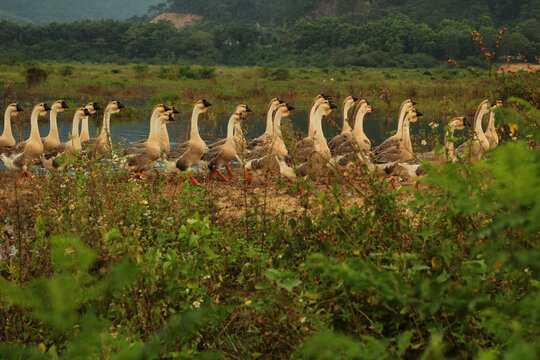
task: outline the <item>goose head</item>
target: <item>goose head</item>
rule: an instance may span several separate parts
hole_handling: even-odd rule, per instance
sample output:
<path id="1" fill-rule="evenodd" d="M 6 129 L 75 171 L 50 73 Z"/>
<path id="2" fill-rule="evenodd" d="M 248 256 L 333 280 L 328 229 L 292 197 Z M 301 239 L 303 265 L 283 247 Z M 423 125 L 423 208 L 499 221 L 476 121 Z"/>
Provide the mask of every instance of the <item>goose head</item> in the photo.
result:
<path id="1" fill-rule="evenodd" d="M 81 117 L 86 117 L 91 115 L 90 109 L 89 111 L 88 108 L 84 107 L 85 108 L 81 107 L 82 108 L 77 108 L 75 112 L 75 116 L 79 115 Z"/>
<path id="2" fill-rule="evenodd" d="M 287 103 L 281 103 L 276 110 L 276 114 L 279 114 L 282 118 L 287 117 L 289 116 L 291 111 L 295 109 L 296 108 L 292 106 Z"/>
<path id="3" fill-rule="evenodd" d="M 164 112 L 166 113 L 163 113 L 159 116 L 158 120 L 160 124 L 167 124 L 174 120 L 174 118 L 171 112 Z"/>
<path id="4" fill-rule="evenodd" d="M 456 117 L 451 120 L 450 119 L 449 126 L 450 128 L 458 130 L 462 130 L 466 127 L 464 126 L 470 126 L 471 124 L 467 121 L 466 117 Z"/>
<path id="5" fill-rule="evenodd" d="M 483 101 L 482 101 L 479 106 L 478 110 L 480 111 L 489 112 L 491 109 L 495 104 L 496 103 L 491 103 L 491 101 L 487 99 Z"/>
<path id="6" fill-rule="evenodd" d="M 85 108 L 91 113 L 89 114 L 94 114 L 99 110 L 101 110 L 100 106 L 95 102 L 89 102 L 89 103 L 85 105 Z"/>
<path id="7" fill-rule="evenodd" d="M 50 106 L 51 110 L 53 110 L 58 113 L 63 111 L 68 108 L 68 106 L 64 100 L 57 100 Z"/>
<path id="8" fill-rule="evenodd" d="M 21 106 L 17 103 L 11 103 L 6 107 L 6 111 L 10 110 L 12 116 L 16 115 L 20 112 L 24 111 Z"/>
<path id="9" fill-rule="evenodd" d="M 197 101 L 194 106 L 194 107 L 199 109 L 199 114 L 203 114 L 207 112 L 209 107 L 213 105 L 206 100 L 207 99 L 203 99 L 198 101 Z"/>
<path id="10" fill-rule="evenodd" d="M 359 101 L 358 106 L 362 112 L 367 113 L 371 113 L 375 112 L 375 110 L 369 103 L 366 99 L 363 99 Z"/>
<path id="11" fill-rule="evenodd" d="M 116 101 L 112 101 L 107 105 L 106 109 L 108 112 L 109 110 L 111 114 L 115 114 L 119 113 L 122 108 L 125 108 L 125 106 L 121 103 L 120 102 L 115 100 Z"/>
<path id="12" fill-rule="evenodd" d="M 329 116 L 333 110 L 334 109 L 338 108 L 337 107 L 331 100 L 325 100 L 320 104 L 318 109 L 322 109 L 322 115 L 325 116 Z"/>
<path id="13" fill-rule="evenodd" d="M 346 107 L 348 106 L 349 108 L 353 107 L 358 99 L 357 97 L 349 96 L 347 97 L 346 97 L 344 101 L 343 106 Z"/>
<path id="14" fill-rule="evenodd" d="M 39 111 L 39 115 L 42 116 L 46 116 L 47 112 L 51 110 L 51 107 L 46 103 L 40 103 L 36 105 L 35 106 L 33 110 L 34 111 Z"/>
<path id="15" fill-rule="evenodd" d="M 409 110 L 408 109 L 406 119 L 410 122 L 415 122 L 417 121 L 419 117 L 423 116 L 423 113 L 419 112 L 416 108 L 413 108 Z"/>
<path id="16" fill-rule="evenodd" d="M 241 117 L 245 115 L 249 112 L 253 112 L 252 111 L 247 105 L 241 104 L 242 105 L 238 105 L 235 109 L 234 114 L 239 116 Z"/>

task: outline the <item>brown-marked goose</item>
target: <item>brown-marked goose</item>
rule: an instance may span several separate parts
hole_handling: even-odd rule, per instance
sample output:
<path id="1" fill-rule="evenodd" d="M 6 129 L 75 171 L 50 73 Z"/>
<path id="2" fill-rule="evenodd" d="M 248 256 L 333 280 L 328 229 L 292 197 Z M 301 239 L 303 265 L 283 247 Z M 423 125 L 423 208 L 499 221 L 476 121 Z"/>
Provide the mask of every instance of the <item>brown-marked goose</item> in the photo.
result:
<path id="1" fill-rule="evenodd" d="M 230 118 L 228 124 L 226 141 L 221 145 L 217 146 L 213 146 L 206 151 L 199 163 L 201 167 L 206 167 L 210 171 L 208 179 L 211 180 L 217 173 L 225 182 L 231 182 L 219 170 L 229 164 L 236 156 L 236 147 L 234 139 L 234 130 L 235 124 L 240 122 L 245 114 L 252 111 L 247 105 L 242 104 L 237 106 Z"/>
<path id="2" fill-rule="evenodd" d="M 68 108 L 67 103 L 63 100 L 57 100 L 51 105 L 50 118 L 50 128 L 48 136 L 42 138 L 44 149 L 45 154 L 50 151 L 57 146 L 61 144 L 60 138 L 59 137 L 59 133 L 57 125 L 57 114 L 63 111 Z"/>
<path id="3" fill-rule="evenodd" d="M 126 107 L 118 101 L 111 101 L 105 108 L 102 122 L 102 126 L 100 131 L 100 135 L 96 138 L 91 138 L 85 141 L 81 142 L 82 149 L 86 152 L 91 156 L 95 156 L 98 154 L 106 154 L 111 151 L 112 147 L 112 143 L 110 135 L 110 121 L 111 115 L 119 113 L 121 109 Z"/>
<path id="4" fill-rule="evenodd" d="M 79 137 L 82 144 L 83 143 L 90 139 L 89 128 L 88 120 L 88 116 L 84 116 L 86 117 L 83 117 L 81 123 L 82 123 L 80 135 Z M 97 102 L 89 102 L 85 107 L 89 111 L 91 115 L 95 114 L 98 110 L 101 110 Z"/>
<path id="5" fill-rule="evenodd" d="M 172 114 L 164 111 L 157 118 L 152 118 L 150 131 L 148 139 L 141 143 L 137 143 L 125 150 L 124 157 L 121 161 L 119 167 L 127 171 L 134 172 L 139 175 L 148 170 L 154 168 L 161 153 L 160 140 L 160 136 L 162 124 L 166 124 L 174 120 Z"/>
<path id="6" fill-rule="evenodd" d="M 197 164 L 206 151 L 207 147 L 205 143 L 200 136 L 198 128 L 198 119 L 200 115 L 206 113 L 211 105 L 205 98 L 195 103 L 191 114 L 191 125 L 190 138 L 189 140 L 178 145 L 170 152 L 164 162 L 166 171 L 173 173 L 179 173 L 185 171 L 189 171 L 193 165 Z M 196 185 L 201 185 L 193 176 L 190 172 L 188 175 Z"/>
<path id="7" fill-rule="evenodd" d="M 378 147 L 374 150 L 375 158 L 377 163 L 383 163 L 404 162 L 414 158 L 414 154 L 410 145 L 410 123 L 418 121 L 418 117 L 422 116 L 423 114 L 419 112 L 414 108 L 407 110 L 404 118 L 400 125 L 398 132 L 402 135 L 399 138 L 393 137 L 386 140 Z"/>
<path id="8" fill-rule="evenodd" d="M 31 115 L 31 130 L 29 139 L 12 147 L 8 147 L 7 151 L 0 155 L 0 157 L 6 167 L 13 171 L 21 171 L 30 176 L 28 172 L 28 167 L 32 165 L 39 164 L 41 156 L 43 152 L 43 144 L 39 133 L 38 122 L 38 116 L 45 116 L 47 111 L 52 109 L 45 103 L 41 103 L 34 106 Z"/>
<path id="9" fill-rule="evenodd" d="M 75 112 L 72 124 L 72 131 L 70 135 L 70 140 L 61 144 L 50 151 L 42 154 L 41 159 L 42 164 L 48 171 L 58 170 L 62 170 L 65 165 L 59 158 L 62 157 L 64 158 L 82 150 L 81 142 L 79 136 L 79 124 L 82 118 L 90 116 L 90 111 L 86 108 L 78 108 Z"/>
<path id="10" fill-rule="evenodd" d="M 274 123 L 273 125 L 274 114 L 276 110 L 279 105 L 284 103 L 284 101 L 277 98 L 273 98 L 270 102 L 268 106 L 266 116 L 267 114 L 266 121 L 266 129 L 264 133 L 260 136 L 250 141 L 247 147 L 248 150 L 252 150 L 257 147 L 262 146 L 272 141 L 273 135 Z"/>
<path id="11" fill-rule="evenodd" d="M 304 148 L 309 148 L 313 147 L 313 142 L 315 131 L 314 123 L 315 123 L 314 119 L 315 113 L 319 105 L 326 101 L 331 101 L 331 96 L 321 93 L 315 97 L 310 108 L 310 112 L 308 118 L 308 135 L 304 138 L 295 144 L 294 145 L 294 149 L 296 153 L 304 152 L 303 151 Z"/>
<path id="12" fill-rule="evenodd" d="M 361 159 L 368 160 L 364 158 L 369 154 L 371 144 L 364 132 L 363 127 L 364 118 L 367 113 L 371 113 L 375 111 L 369 103 L 363 98 L 358 104 L 353 116 L 354 124 L 354 128 L 338 135 L 329 142 L 329 147 L 333 157 L 333 163 L 346 163 L 351 160 L 355 153 L 360 152 L 362 153 Z"/>
<path id="13" fill-rule="evenodd" d="M 473 122 L 473 131 L 474 133 L 473 140 L 463 143 L 456 149 L 456 153 L 462 155 L 471 160 L 479 160 L 484 152 L 490 149 L 490 146 L 487 138 L 482 129 L 482 119 L 485 114 L 490 112 L 492 107 L 497 104 L 491 104 L 489 100 L 486 99 L 479 104 Z"/>
<path id="14" fill-rule="evenodd" d="M 253 175 L 257 176 L 261 176 L 265 171 L 274 169 L 279 170 L 279 165 L 276 160 L 275 155 L 279 155 L 284 157 L 288 155 L 288 151 L 282 138 L 281 127 L 281 119 L 289 116 L 290 112 L 295 109 L 292 105 L 284 103 L 278 106 L 274 114 L 273 123 L 272 137 L 270 141 L 263 142 L 258 146 L 252 149 L 250 156 L 250 160 L 246 163 L 245 168 L 247 175 L 247 184 L 251 183 L 253 179 Z"/>
<path id="15" fill-rule="evenodd" d="M 15 145 L 16 141 L 12 133 L 11 126 L 11 118 L 24 110 L 16 103 L 11 103 L 6 107 L 4 119 L 4 126 L 2 135 L 0 137 L 0 154 L 6 152 L 8 148 Z"/>
<path id="16" fill-rule="evenodd" d="M 502 101 L 498 100 L 497 100 L 490 113 L 489 121 L 485 135 L 488 141 L 490 148 L 491 149 L 492 149 L 498 146 L 499 142 L 499 138 L 497 132 L 495 128 L 495 120 L 496 122 L 495 113 L 493 110 L 503 105 Z"/>

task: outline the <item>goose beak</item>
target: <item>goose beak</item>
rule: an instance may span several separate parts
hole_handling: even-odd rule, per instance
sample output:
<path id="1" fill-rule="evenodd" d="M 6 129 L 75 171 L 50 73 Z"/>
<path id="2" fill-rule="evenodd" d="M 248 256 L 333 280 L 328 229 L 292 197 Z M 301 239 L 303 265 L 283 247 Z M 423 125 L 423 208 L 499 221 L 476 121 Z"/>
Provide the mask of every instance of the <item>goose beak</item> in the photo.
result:
<path id="1" fill-rule="evenodd" d="M 93 104 L 94 110 L 101 110 L 100 105 L 99 107 L 98 103 L 94 102 Z"/>
<path id="2" fill-rule="evenodd" d="M 84 108 L 84 115 L 86 116 L 90 116 L 91 114 L 87 108 Z"/>
<path id="3" fill-rule="evenodd" d="M 295 107 L 288 104 L 287 103 L 287 107 L 288 111 L 294 110 L 295 108 Z"/>
<path id="4" fill-rule="evenodd" d="M 63 100 L 62 99 L 61 106 L 63 109 L 67 109 L 68 107 L 67 103 Z"/>
<path id="5" fill-rule="evenodd" d="M 252 112 L 252 111 L 246 104 L 246 112 Z"/>
<path id="6" fill-rule="evenodd" d="M 165 111 L 169 111 L 172 110 L 171 107 L 167 106 L 168 105 L 164 105 L 163 104 Z"/>
<path id="7" fill-rule="evenodd" d="M 204 106 L 207 107 L 209 107 L 213 105 L 210 103 L 205 99 L 202 100 Z"/>
<path id="8" fill-rule="evenodd" d="M 418 103 L 412 100 L 411 101 L 411 102 L 413 106 L 417 104 Z"/>
<path id="9" fill-rule="evenodd" d="M 45 111 L 50 111 L 51 109 L 51 107 L 46 103 L 43 104 Z"/>
<path id="10" fill-rule="evenodd" d="M 169 114 L 169 119 L 167 120 L 171 121 L 175 121 L 174 116 L 173 118 L 172 114 Z"/>
<path id="11" fill-rule="evenodd" d="M 332 98 L 332 96 L 330 95 L 326 95 L 328 94 L 321 93 L 320 95 L 326 100 L 331 100 Z"/>
<path id="12" fill-rule="evenodd" d="M 21 112 L 24 111 L 23 108 L 22 109 L 18 103 L 16 106 L 16 108 L 17 112 Z"/>
<path id="13" fill-rule="evenodd" d="M 468 122 L 466 117 L 464 117 L 463 120 L 463 125 L 466 126 L 470 126 L 472 125 Z"/>
<path id="14" fill-rule="evenodd" d="M 178 114 L 181 112 L 173 106 L 172 109 L 172 113 L 174 114 Z"/>
<path id="15" fill-rule="evenodd" d="M 285 101 L 281 99 L 278 99 L 278 102 L 281 104 L 285 103 Z"/>
<path id="16" fill-rule="evenodd" d="M 355 96 L 352 97 L 353 101 L 356 101 L 354 102 L 358 101 L 358 97 L 353 97 Z"/>
<path id="17" fill-rule="evenodd" d="M 331 109 L 335 109 L 338 108 L 337 105 L 333 104 L 335 103 L 330 103 L 330 107 Z"/>
<path id="18" fill-rule="evenodd" d="M 125 107 L 125 105 L 119 102 L 118 103 L 118 109 L 126 108 Z"/>
<path id="19" fill-rule="evenodd" d="M 420 117 L 424 115 L 423 113 L 417 111 L 417 117 Z"/>

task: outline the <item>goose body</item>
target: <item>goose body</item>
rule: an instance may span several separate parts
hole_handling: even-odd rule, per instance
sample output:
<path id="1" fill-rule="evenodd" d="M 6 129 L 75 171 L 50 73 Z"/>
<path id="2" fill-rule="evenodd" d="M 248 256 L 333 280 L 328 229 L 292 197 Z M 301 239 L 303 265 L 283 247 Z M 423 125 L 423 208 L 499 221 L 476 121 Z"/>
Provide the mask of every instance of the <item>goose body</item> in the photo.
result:
<path id="1" fill-rule="evenodd" d="M 210 171 L 209 180 L 216 174 L 217 174 L 226 181 L 230 181 L 220 172 L 220 168 L 227 166 L 235 157 L 237 153 L 234 138 L 234 130 L 235 124 L 241 122 L 243 116 L 252 110 L 246 105 L 238 105 L 229 120 L 227 130 L 227 140 L 220 145 L 214 145 L 206 150 L 199 163 L 201 167 L 205 167 Z"/>
<path id="2" fill-rule="evenodd" d="M 397 133 L 385 140 L 373 150 L 373 154 L 376 160 L 376 162 L 381 163 L 399 161 L 405 161 L 415 157 L 408 145 L 406 139 L 404 139 L 404 134 L 408 133 L 409 128 L 404 126 L 404 123 L 407 115 L 416 103 L 409 99 L 403 102 L 400 108 L 398 122 Z M 409 134 L 405 135 L 409 137 Z"/>
<path id="3" fill-rule="evenodd" d="M 370 104 L 363 98 L 359 103 L 353 116 L 354 122 L 354 129 L 342 133 L 334 138 L 329 144 L 330 149 L 333 157 L 333 163 L 345 164 L 358 154 L 363 162 L 368 162 L 366 157 L 369 153 L 371 144 L 364 132 L 363 127 L 363 121 L 366 114 L 374 111 Z"/>
<path id="4" fill-rule="evenodd" d="M 50 128 L 48 136 L 41 139 L 44 147 L 44 152 L 48 152 L 61 144 L 59 136 L 58 128 L 57 123 L 57 114 L 63 111 L 68 108 L 67 103 L 63 100 L 57 100 L 51 105 L 50 118 Z"/>
<path id="5" fill-rule="evenodd" d="M 274 126 L 273 121 L 275 112 L 277 108 L 280 104 L 284 103 L 284 101 L 277 98 L 273 98 L 270 102 L 267 109 L 266 120 L 266 129 L 264 133 L 260 136 L 254 139 L 247 145 L 247 149 L 250 150 L 254 149 L 255 147 L 264 146 L 273 140 L 272 138 Z"/>
<path id="6" fill-rule="evenodd" d="M 137 143 L 125 150 L 123 158 L 119 167 L 127 171 L 141 173 L 151 169 L 156 165 L 161 153 L 160 140 L 161 124 L 166 124 L 174 120 L 171 114 L 164 111 L 157 118 L 152 117 L 150 132 L 147 140 L 141 143 Z"/>
<path id="7" fill-rule="evenodd" d="M 17 103 L 11 103 L 6 108 L 4 119 L 4 126 L 2 135 L 0 137 L 0 155 L 8 150 L 8 147 L 12 147 L 17 143 L 12 133 L 11 126 L 11 118 L 16 115 L 23 110 Z"/>
<path id="8" fill-rule="evenodd" d="M 164 162 L 166 170 L 171 173 L 177 173 L 190 170 L 193 165 L 197 164 L 206 151 L 207 147 L 205 143 L 200 136 L 198 128 L 198 119 L 200 115 L 206 113 L 211 104 L 205 99 L 196 102 L 193 108 L 191 116 L 191 124 L 190 139 L 176 146 L 176 148 L 169 152 Z"/>
<path id="9" fill-rule="evenodd" d="M 87 108 L 80 108 L 75 111 L 72 126 L 72 132 L 70 135 L 70 140 L 59 145 L 53 149 L 41 155 L 41 161 L 43 166 L 49 171 L 60 170 L 64 167 L 62 165 L 58 160 L 59 157 L 71 156 L 74 153 L 82 150 L 81 142 L 79 136 L 79 124 L 82 117 L 87 117 L 91 114 Z"/>
<path id="10" fill-rule="evenodd" d="M 95 138 L 90 138 L 87 140 L 81 140 L 81 145 L 84 152 L 91 156 L 95 156 L 99 154 L 103 155 L 109 152 L 112 148 L 112 143 L 110 135 L 110 121 L 111 115 L 119 113 L 122 108 L 125 106 L 118 101 L 111 101 L 106 107 L 104 111 L 102 125 L 99 136 Z M 88 109 L 88 104 L 86 108 Z"/>
<path id="11" fill-rule="evenodd" d="M 38 163 L 44 147 L 39 134 L 38 122 L 38 118 L 40 115 L 45 116 L 47 111 L 52 109 L 45 103 L 41 103 L 34 106 L 31 115 L 31 132 L 28 140 L 27 140 L 7 149 L 7 151 L 0 155 L 0 157 L 6 167 L 13 171 L 21 171 L 28 172 L 28 167 Z"/>
<path id="12" fill-rule="evenodd" d="M 349 96 L 344 100 L 343 107 L 343 113 L 342 117 L 343 121 L 341 133 L 337 135 L 328 142 L 329 147 L 333 156 L 335 156 L 335 150 L 343 146 L 343 144 L 348 144 L 352 138 L 352 129 L 349 123 L 348 118 L 348 112 L 355 104 L 358 99 L 355 97 Z M 364 100 L 360 100 L 359 106 L 361 106 Z"/>
<path id="13" fill-rule="evenodd" d="M 315 113 L 320 104 L 324 103 L 326 100 L 331 101 L 331 96 L 327 95 L 321 93 L 315 97 L 310 108 L 310 112 L 308 118 L 308 135 L 294 145 L 295 152 L 298 154 L 305 153 L 304 149 L 309 148 L 307 149 L 311 148 L 315 145 L 313 143 L 314 139 L 315 129 L 314 127 L 315 119 L 314 120 Z"/>
<path id="14" fill-rule="evenodd" d="M 274 115 L 272 135 L 270 141 L 261 142 L 259 145 L 252 149 L 249 160 L 245 166 L 246 171 L 248 174 L 248 184 L 252 182 L 253 176 L 261 176 L 264 171 L 275 169 L 280 169 L 279 164 L 275 157 L 277 155 L 284 157 L 288 155 L 288 151 L 283 141 L 280 126 L 282 118 L 287 117 L 294 108 L 288 104 L 284 103 L 278 105 Z"/>
<path id="15" fill-rule="evenodd" d="M 479 160 L 482 156 L 484 152 L 490 149 L 490 145 L 488 140 L 482 128 L 482 120 L 483 116 L 491 110 L 492 106 L 489 100 L 486 99 L 480 103 L 475 114 L 473 125 L 473 130 L 474 134 L 472 142 L 466 142 L 462 144 L 456 149 L 456 153 L 462 155 L 466 154 L 468 159 L 475 160 Z"/>
<path id="16" fill-rule="evenodd" d="M 377 163 L 405 162 L 415 157 L 410 146 L 410 139 L 409 134 L 410 126 L 410 122 L 416 122 L 418 118 L 423 115 L 414 108 L 408 109 L 401 124 L 399 133 L 401 133 L 401 137 L 392 137 L 384 141 L 379 147 L 375 149 L 374 154 Z"/>

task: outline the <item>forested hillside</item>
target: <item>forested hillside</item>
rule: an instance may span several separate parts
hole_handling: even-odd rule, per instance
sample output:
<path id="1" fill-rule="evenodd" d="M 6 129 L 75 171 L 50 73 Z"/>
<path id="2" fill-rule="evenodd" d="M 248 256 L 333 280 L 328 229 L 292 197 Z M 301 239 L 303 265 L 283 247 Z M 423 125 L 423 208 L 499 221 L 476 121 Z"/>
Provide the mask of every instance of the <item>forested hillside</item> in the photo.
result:
<path id="1" fill-rule="evenodd" d="M 499 61 L 505 61 L 506 56 L 523 56 L 533 63 L 540 52 L 540 0 L 507 1 L 503 0 L 470 2 L 455 0 L 442 3 L 417 0 L 400 1 L 384 0 L 369 2 L 353 0 L 316 1 L 254 0 L 171 0 L 151 7 L 150 15 L 168 11 L 197 14 L 203 17 L 201 21 L 181 29 L 175 29 L 169 22 L 147 23 L 148 16 L 140 17 L 136 21 L 88 20 L 66 24 L 50 24 L 45 26 L 23 25 L 7 21 L 0 22 L 0 63 L 14 63 L 27 60 L 84 61 L 107 62 L 193 63 L 207 65 L 308 66 L 324 67 L 329 66 L 412 67 L 433 67 L 452 58 L 466 65 L 483 66 L 485 62 L 480 49 L 471 40 L 472 30 L 478 30 L 489 48 L 494 48 L 503 27 L 509 28 L 497 54 Z"/>
<path id="2" fill-rule="evenodd" d="M 434 26 L 446 19 L 459 20 L 475 20 L 484 16 L 489 16 L 496 25 L 508 25 L 531 18 L 540 19 L 540 0 L 479 0 L 475 1 L 457 0 L 438 1 L 422 0 L 375 0 L 371 1 L 353 0 L 199 0 L 167 0 L 168 11 L 184 13 L 188 12 L 204 16 L 207 20 L 214 20 L 224 23 L 235 21 L 257 23 L 267 26 L 276 25 L 290 26 L 299 20 L 308 17 L 326 16 L 341 17 L 347 22 L 356 23 L 377 20 L 393 13 L 402 13 L 414 20 Z"/>
<path id="3" fill-rule="evenodd" d="M 62 23 L 85 19 L 126 19 L 138 15 L 144 15 L 148 10 L 149 6 L 157 4 L 161 0 L 72 0 L 68 1 L 64 0 L 2 0 L 0 10 L 0 19 L 5 19 L 25 23 L 46 24 L 52 22 L 58 22 Z"/>

